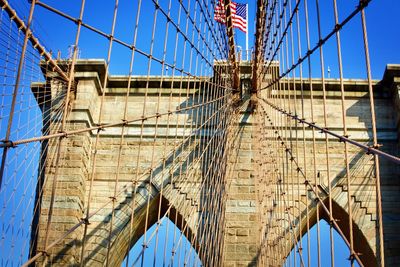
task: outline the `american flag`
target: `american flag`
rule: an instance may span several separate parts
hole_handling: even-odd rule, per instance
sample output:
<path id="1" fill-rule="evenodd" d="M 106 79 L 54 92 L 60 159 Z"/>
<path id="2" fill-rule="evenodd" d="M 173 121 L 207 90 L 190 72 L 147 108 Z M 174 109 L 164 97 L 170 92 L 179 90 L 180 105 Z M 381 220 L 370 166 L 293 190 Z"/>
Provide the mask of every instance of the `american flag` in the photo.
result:
<path id="1" fill-rule="evenodd" d="M 242 4 L 231 2 L 230 6 L 231 10 L 232 17 L 233 27 L 239 28 L 241 30 L 246 33 L 247 31 L 247 10 L 246 5 L 248 4 Z M 214 19 L 219 22 L 225 24 L 226 22 L 226 16 L 223 1 L 219 0 L 216 6 L 215 5 L 214 15 Z"/>

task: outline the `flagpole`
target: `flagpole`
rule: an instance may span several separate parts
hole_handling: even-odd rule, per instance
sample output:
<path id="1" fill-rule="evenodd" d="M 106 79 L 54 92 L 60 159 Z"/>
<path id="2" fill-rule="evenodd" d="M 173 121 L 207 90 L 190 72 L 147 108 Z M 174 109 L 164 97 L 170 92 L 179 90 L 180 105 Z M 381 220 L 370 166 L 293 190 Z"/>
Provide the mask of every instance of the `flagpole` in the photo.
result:
<path id="1" fill-rule="evenodd" d="M 248 60 L 248 52 L 249 54 L 248 47 L 248 35 L 249 31 L 248 16 L 249 16 L 248 11 L 248 2 L 246 5 L 246 60 Z"/>

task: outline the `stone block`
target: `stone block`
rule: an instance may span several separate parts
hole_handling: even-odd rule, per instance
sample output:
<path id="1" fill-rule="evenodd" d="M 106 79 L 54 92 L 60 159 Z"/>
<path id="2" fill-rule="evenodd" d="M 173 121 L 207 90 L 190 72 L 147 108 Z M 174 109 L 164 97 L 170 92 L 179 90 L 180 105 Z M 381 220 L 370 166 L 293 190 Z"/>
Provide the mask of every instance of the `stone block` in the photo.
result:
<path id="1" fill-rule="evenodd" d="M 249 234 L 249 230 L 247 229 L 237 229 L 236 231 L 236 235 L 239 236 L 248 236 Z"/>

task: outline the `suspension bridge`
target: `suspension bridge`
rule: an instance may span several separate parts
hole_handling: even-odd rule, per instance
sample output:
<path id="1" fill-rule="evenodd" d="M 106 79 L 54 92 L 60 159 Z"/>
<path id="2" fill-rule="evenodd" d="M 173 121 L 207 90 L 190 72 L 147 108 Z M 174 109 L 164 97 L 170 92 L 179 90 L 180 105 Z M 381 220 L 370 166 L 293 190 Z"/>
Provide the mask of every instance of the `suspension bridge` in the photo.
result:
<path id="1" fill-rule="evenodd" d="M 1 141 L 0 192 L 1 212 L 0 266 L 211 266 L 397 266 L 400 262 L 400 238 L 397 230 L 400 220 L 399 96 L 400 65 L 386 63 L 378 80 L 371 61 L 379 51 L 370 51 L 366 12 L 374 12 L 372 0 L 348 1 L 290 0 L 257 0 L 247 12 L 247 32 L 254 21 L 253 50 L 239 48 L 231 0 L 143 1 L 110 0 L 102 2 L 85 0 L 69 2 L 44 0 L 14 1 L 0 0 L 0 127 Z M 56 50 L 63 49 L 70 44 L 68 56 Z M 50 38 L 55 40 L 51 50 L 47 44 Z"/>

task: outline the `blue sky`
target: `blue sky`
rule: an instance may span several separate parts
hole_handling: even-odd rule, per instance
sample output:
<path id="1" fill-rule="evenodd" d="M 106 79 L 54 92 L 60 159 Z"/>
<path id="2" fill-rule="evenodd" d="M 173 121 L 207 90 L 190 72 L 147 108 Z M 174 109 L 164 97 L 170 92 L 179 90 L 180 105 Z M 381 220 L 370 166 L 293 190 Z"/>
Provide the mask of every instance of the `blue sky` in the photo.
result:
<path id="1" fill-rule="evenodd" d="M 387 63 L 400 63 L 400 54 L 398 50 L 400 27 L 396 27 L 400 1 L 394 0 L 373 0 L 366 9 L 373 78 L 380 79 Z M 35 26 L 47 47 L 54 51 L 60 50 L 65 58 L 68 53 L 68 46 L 74 43 L 76 25 L 45 10 L 41 7 L 37 7 L 35 12 L 36 20 Z M 344 72 L 345 78 L 366 78 L 361 31 L 361 20 L 359 15 L 352 21 L 345 26 L 341 32 L 343 47 Z M 114 1 L 102 1 L 100 5 L 97 0 L 87 0 L 83 21 L 107 33 L 111 30 Z M 128 43 L 132 42 L 133 31 L 136 15 L 136 1 L 120 1 L 116 30 L 115 36 Z M 81 58 L 106 58 L 108 40 L 83 28 L 80 42 Z M 130 51 L 117 44 L 113 48 L 111 63 L 111 72 L 117 74 L 127 74 L 130 55 Z M 74 17 L 79 17 L 80 0 L 61 1 L 57 0 L 46 0 L 44 2 Z M 337 77 L 336 41 L 334 37 L 324 46 L 326 69 L 328 65 L 331 70 L 331 77 Z M 322 31 L 324 35 L 333 29 L 334 22 L 332 1 L 320 1 L 322 13 Z M 159 14 L 157 20 L 157 35 L 155 39 L 155 56 L 162 57 L 163 36 L 165 25 L 165 17 Z M 143 1 L 140 25 L 153 25 L 153 13 L 154 9 L 152 1 Z M 151 27 L 139 27 L 139 37 L 137 46 L 145 51 L 148 51 L 151 35 Z M 358 2 L 357 0 L 339 0 L 338 4 L 340 21 L 353 11 Z M 256 8 L 256 1 L 249 1 L 249 48 L 253 48 L 254 38 L 254 19 Z M 311 46 L 317 44 L 316 26 L 314 1 L 309 1 L 311 40 Z M 245 34 L 239 30 L 235 30 L 236 44 L 245 47 Z M 313 76 L 319 77 L 319 56 L 316 52 L 312 57 L 315 68 Z M 173 50 L 174 34 L 170 26 L 168 49 Z M 147 61 L 144 57 L 137 55 L 137 65 L 141 65 Z M 27 3 L 17 3 L 21 11 L 27 12 Z M 173 8 L 171 14 L 173 18 L 177 18 L 177 8 Z M 172 52 L 167 52 L 167 62 L 172 62 Z M 167 8 L 168 0 L 160 1 L 162 7 Z M 147 72 L 138 66 L 135 71 L 143 74 Z M 160 71 L 156 63 L 151 72 L 156 73 Z M 303 52 L 306 47 L 305 39 L 303 39 Z M 238 1 L 244 3 L 247 1 Z M 191 29 L 189 25 L 189 33 Z"/>
<path id="2" fill-rule="evenodd" d="M 321 239 L 320 244 L 320 248 L 321 266 L 331 266 L 330 239 L 330 226 L 326 221 L 322 219 L 319 224 L 320 228 L 320 235 Z M 310 266 L 318 266 L 317 261 L 317 249 L 318 245 L 317 240 L 317 225 L 314 225 L 310 230 L 309 234 L 310 238 L 310 251 L 311 259 L 308 259 L 307 235 L 304 235 L 301 240 L 303 249 L 302 252 L 303 261 L 305 266 L 310 262 Z M 333 240 L 335 253 L 334 258 L 335 266 L 350 266 L 350 261 L 348 260 L 350 253 L 348 248 L 346 244 L 336 230 L 332 230 L 334 231 Z M 289 256 L 290 260 L 288 258 L 285 266 L 293 266 L 296 260 L 296 266 L 300 266 L 300 257 L 298 253 L 296 253 L 295 259 L 293 255 L 294 251 L 293 249 Z M 360 265 L 354 260 L 354 266 L 357 267 Z"/>
<path id="3" fill-rule="evenodd" d="M 173 223 L 173 222 L 166 217 L 161 219 L 158 229 L 156 224 L 149 228 L 147 235 L 147 249 L 143 252 L 143 247 L 144 237 L 142 236 L 131 250 L 129 257 L 128 266 L 139 266 L 143 256 L 144 266 L 170 266 L 183 266 L 184 262 L 188 266 L 201 266 L 201 262 L 197 254 L 191 246 L 190 243 L 180 231 Z M 122 264 L 122 267 L 126 265 L 128 258 L 126 258 Z M 172 256 L 172 250 L 173 248 L 176 252 L 175 256 Z M 154 255 L 155 248 L 157 253 Z M 158 240 L 155 238 L 158 234 Z"/>

